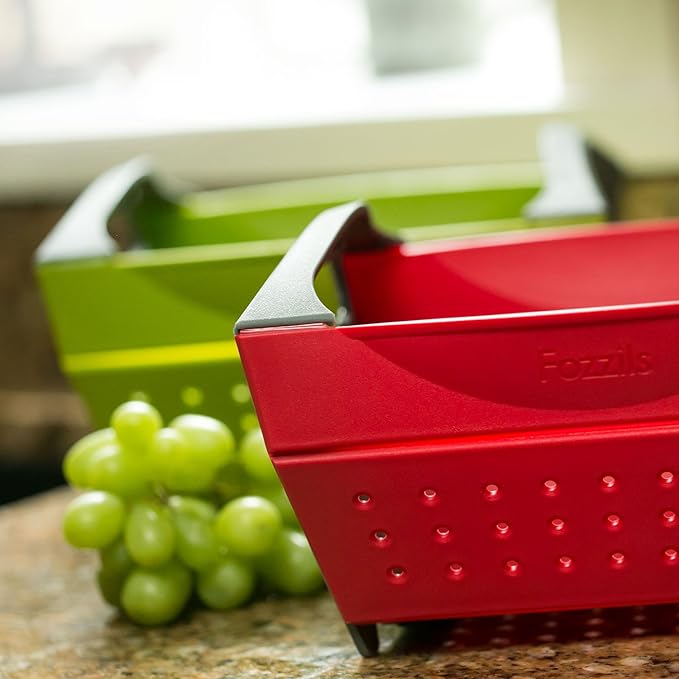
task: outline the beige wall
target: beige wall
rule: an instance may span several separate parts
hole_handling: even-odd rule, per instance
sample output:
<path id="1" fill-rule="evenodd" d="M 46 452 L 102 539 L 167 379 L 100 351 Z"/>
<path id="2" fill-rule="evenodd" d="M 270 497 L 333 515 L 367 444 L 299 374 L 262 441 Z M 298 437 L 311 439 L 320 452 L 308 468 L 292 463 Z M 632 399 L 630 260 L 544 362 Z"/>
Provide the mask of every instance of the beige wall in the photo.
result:
<path id="1" fill-rule="evenodd" d="M 599 85 L 609 89 L 624 83 L 642 83 L 646 86 L 656 85 L 663 87 L 673 82 L 679 85 L 679 2 L 675 0 L 557 0 L 557 10 L 561 39 L 565 80 L 570 85 Z"/>

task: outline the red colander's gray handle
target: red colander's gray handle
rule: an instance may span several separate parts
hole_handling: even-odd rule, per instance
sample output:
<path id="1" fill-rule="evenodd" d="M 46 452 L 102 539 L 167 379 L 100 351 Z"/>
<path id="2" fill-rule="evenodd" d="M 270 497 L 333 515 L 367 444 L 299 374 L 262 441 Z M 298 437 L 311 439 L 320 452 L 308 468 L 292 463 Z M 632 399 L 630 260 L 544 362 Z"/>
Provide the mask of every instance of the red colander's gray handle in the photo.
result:
<path id="1" fill-rule="evenodd" d="M 235 326 L 235 332 L 251 329 L 317 323 L 335 325 L 335 314 L 320 301 L 314 289 L 314 278 L 324 263 L 333 261 L 337 266 L 342 252 L 377 250 L 391 246 L 400 241 L 378 231 L 373 224 L 366 206 L 355 202 L 325 210 L 311 222 L 294 243 L 240 317 Z"/>

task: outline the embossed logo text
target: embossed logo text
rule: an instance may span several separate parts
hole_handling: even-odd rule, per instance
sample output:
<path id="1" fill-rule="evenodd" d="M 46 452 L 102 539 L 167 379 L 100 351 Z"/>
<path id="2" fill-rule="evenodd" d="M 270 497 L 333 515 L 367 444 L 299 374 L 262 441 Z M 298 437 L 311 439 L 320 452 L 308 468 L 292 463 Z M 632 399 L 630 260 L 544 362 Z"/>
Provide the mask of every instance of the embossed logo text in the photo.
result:
<path id="1" fill-rule="evenodd" d="M 539 355 L 539 373 L 541 382 L 559 381 L 570 382 L 642 376 L 648 375 L 653 371 L 651 355 L 647 352 L 636 352 L 630 344 L 619 346 L 613 353 L 582 356 L 563 355 L 556 351 L 540 350 Z"/>

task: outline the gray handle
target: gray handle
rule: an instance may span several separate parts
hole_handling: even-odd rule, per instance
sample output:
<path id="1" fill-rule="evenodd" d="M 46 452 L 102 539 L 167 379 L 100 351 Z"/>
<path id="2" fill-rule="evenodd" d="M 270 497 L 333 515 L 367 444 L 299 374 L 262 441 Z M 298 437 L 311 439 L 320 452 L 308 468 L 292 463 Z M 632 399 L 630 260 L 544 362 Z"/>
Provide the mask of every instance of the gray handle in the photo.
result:
<path id="1" fill-rule="evenodd" d="M 237 321 L 235 331 L 260 328 L 317 323 L 335 325 L 335 314 L 319 300 L 313 285 L 315 277 L 324 263 L 332 261 L 339 267 L 339 257 L 343 252 L 377 250 L 392 246 L 399 241 L 376 230 L 372 222 L 367 208 L 360 203 L 354 202 L 326 210 L 314 219 L 294 243 Z"/>
<path id="2" fill-rule="evenodd" d="M 615 168 L 614 163 L 589 144 L 575 126 L 565 123 L 550 123 L 541 128 L 538 135 L 538 147 L 544 174 L 543 188 L 538 194 L 524 209 L 524 217 L 535 220 L 558 219 L 574 219 L 599 215 L 612 217 L 615 211 L 615 196 L 611 182 L 604 179 L 612 177 L 611 171 Z"/>
<path id="3" fill-rule="evenodd" d="M 104 173 L 85 189 L 42 243 L 36 253 L 36 262 L 41 263 L 107 256 L 116 251 L 117 247 L 116 243 L 107 230 L 108 221 L 117 210 L 130 203 L 142 188 L 151 189 L 158 197 L 162 195 L 151 176 L 151 166 L 146 158 L 136 158 Z"/>

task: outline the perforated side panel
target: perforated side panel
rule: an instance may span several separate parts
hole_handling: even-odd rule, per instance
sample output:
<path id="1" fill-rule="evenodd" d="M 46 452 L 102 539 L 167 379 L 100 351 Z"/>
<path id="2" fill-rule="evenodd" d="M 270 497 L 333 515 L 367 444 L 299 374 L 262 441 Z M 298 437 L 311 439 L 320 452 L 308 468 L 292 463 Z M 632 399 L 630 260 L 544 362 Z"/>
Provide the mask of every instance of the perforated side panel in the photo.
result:
<path id="1" fill-rule="evenodd" d="M 378 622 L 679 601 L 679 455 L 679 426 L 674 425 L 500 439 L 462 443 L 447 443 L 278 458 L 275 462 L 287 491 L 308 536 L 345 620 L 354 623 Z"/>

